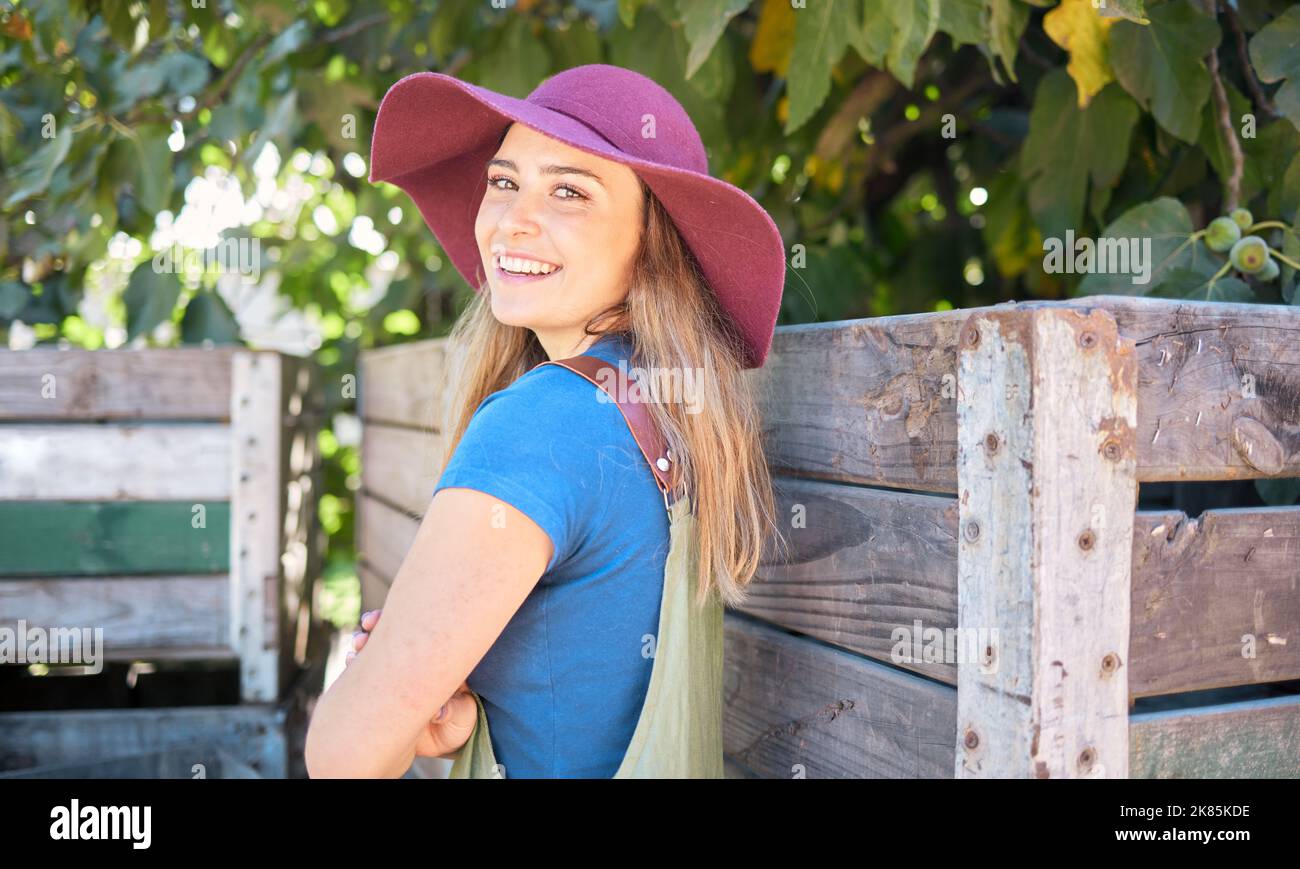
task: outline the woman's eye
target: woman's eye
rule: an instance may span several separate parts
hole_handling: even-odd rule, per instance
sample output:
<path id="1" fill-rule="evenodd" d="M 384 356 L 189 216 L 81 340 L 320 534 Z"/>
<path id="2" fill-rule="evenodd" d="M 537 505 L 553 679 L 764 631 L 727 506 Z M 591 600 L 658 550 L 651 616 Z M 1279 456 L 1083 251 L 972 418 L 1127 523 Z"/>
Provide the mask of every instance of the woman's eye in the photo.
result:
<path id="1" fill-rule="evenodd" d="M 499 190 L 507 190 L 513 188 L 514 182 L 506 176 L 490 176 L 487 182 L 489 186 Z M 556 188 L 557 192 L 562 189 L 573 195 L 560 196 L 559 198 L 566 200 L 578 200 L 587 199 L 586 195 L 574 188 L 568 185 L 561 185 Z M 497 182 L 504 182 L 512 187 L 503 187 Z"/>

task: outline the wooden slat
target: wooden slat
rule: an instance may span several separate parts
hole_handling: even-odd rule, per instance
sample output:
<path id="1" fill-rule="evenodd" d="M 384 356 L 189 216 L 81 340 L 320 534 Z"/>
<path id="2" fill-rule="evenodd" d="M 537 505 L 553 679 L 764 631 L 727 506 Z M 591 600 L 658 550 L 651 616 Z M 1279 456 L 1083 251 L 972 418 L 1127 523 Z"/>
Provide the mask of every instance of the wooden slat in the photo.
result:
<path id="1" fill-rule="evenodd" d="M 205 527 L 195 528 L 197 505 L 186 502 L 137 501 L 133 502 L 14 502 L 0 502 L 0 577 L 74 575 L 212 573 L 229 570 L 230 504 L 218 501 L 203 504 Z"/>
<path id="2" fill-rule="evenodd" d="M 1134 517 L 1129 665 L 1129 698 L 1300 678 L 1300 644 L 1294 639 L 1300 615 L 1300 507 L 1213 510 L 1192 521 L 1180 512 L 1141 511 Z M 806 528 L 786 528 L 790 564 L 769 561 L 760 568 L 741 612 L 955 686 L 958 672 L 954 663 L 909 662 L 893 657 L 892 631 L 901 628 L 914 631 L 916 621 L 945 633 L 956 627 L 957 580 L 954 499 L 779 477 L 774 479 L 779 515 L 788 527 L 797 504 L 804 504 Z M 1255 636 L 1254 658 L 1243 656 L 1242 635 Z"/>
<path id="3" fill-rule="evenodd" d="M 965 318 L 979 312 L 1055 307 L 1088 308 L 1103 306 L 1115 317 L 1121 338 L 1134 342 L 1138 363 L 1137 471 L 1139 480 L 1208 480 L 1300 475 L 1300 307 L 1215 303 L 1121 296 L 1094 296 L 1060 302 L 1011 303 L 985 308 L 778 328 L 766 366 L 749 372 L 759 397 L 768 459 L 776 470 L 793 475 L 949 493 L 956 492 L 956 340 Z M 1248 449 L 1262 467 L 1252 467 L 1243 454 Z"/>
<path id="4" fill-rule="evenodd" d="M 440 435 L 417 429 L 378 424 L 366 424 L 362 431 L 361 456 L 362 488 L 418 516 L 426 510 L 439 477 L 442 442 Z"/>
<path id="5" fill-rule="evenodd" d="M 1136 714 L 1130 717 L 1131 747 L 1130 776 L 1134 778 L 1300 778 L 1300 697 L 1289 696 L 1210 706 L 1195 709 Z"/>
<path id="6" fill-rule="evenodd" d="M 805 638 L 794 636 L 729 612 L 725 615 L 725 682 L 724 747 L 732 761 L 765 778 L 875 778 L 952 777 L 956 724 L 956 690 Z"/>
<path id="7" fill-rule="evenodd" d="M 0 714 L 0 772 L 34 767 L 61 765 L 124 757 L 196 743 L 223 750 L 266 777 L 285 777 L 287 765 L 283 711 L 270 704 L 246 704 L 237 706 L 223 706 L 90 710 L 62 710 L 50 712 L 17 712 Z"/>
<path id="8" fill-rule="evenodd" d="M 989 312 L 972 316 L 964 327 L 958 379 L 959 460 L 958 621 L 962 633 L 981 633 L 978 658 L 958 662 L 958 718 L 957 777 L 1127 778 L 1130 574 L 1132 559 L 1133 507 L 1136 502 L 1135 445 L 1137 367 L 1132 344 L 1118 340 L 1115 321 L 1103 310 L 1056 309 Z"/>
<path id="9" fill-rule="evenodd" d="M 360 368 L 360 414 L 368 422 L 380 422 L 436 430 L 441 428 L 441 402 L 447 386 L 447 339 L 433 339 L 368 351 L 362 354 Z"/>
<path id="10" fill-rule="evenodd" d="M 285 629 L 281 601 L 283 584 L 281 550 L 287 496 L 284 475 L 288 452 L 282 447 L 284 410 L 282 360 L 278 353 L 240 352 L 233 357 L 231 371 L 231 410 L 233 483 L 232 520 L 228 542 L 231 577 L 230 590 L 230 644 L 240 652 L 241 694 L 245 702 L 270 702 L 278 698 L 281 677 L 280 644 Z"/>
<path id="11" fill-rule="evenodd" d="M 224 647 L 223 654 L 234 654 L 229 646 L 228 575 L 219 574 L 207 576 L 170 576 L 166 577 L 114 576 L 87 578 L 0 579 L 0 624 L 12 627 L 23 619 L 29 627 L 102 629 L 103 653 L 110 659 L 135 656 L 143 649 L 176 651 L 195 649 L 211 650 Z"/>
<path id="12" fill-rule="evenodd" d="M 1130 693 L 1136 697 L 1253 683 L 1300 679 L 1300 507 L 1210 509 L 1194 520 L 1179 511 L 1137 513 L 1134 531 Z"/>
<path id="13" fill-rule="evenodd" d="M 829 323 L 778 327 L 766 365 L 748 372 L 759 402 L 767 460 L 775 471 L 814 478 L 898 486 L 945 493 L 955 492 L 956 440 L 956 341 L 967 311 L 952 311 Z"/>
<path id="14" fill-rule="evenodd" d="M 952 664 L 916 656 L 911 637 L 924 641 L 930 628 L 945 631 L 956 626 L 958 505 L 955 498 L 778 477 L 773 479 L 778 515 L 789 548 L 788 561 L 770 555 L 749 588 L 749 598 L 738 610 L 862 654 L 951 683 L 956 679 Z M 902 640 L 902 655 L 893 654 Z"/>
<path id="15" fill-rule="evenodd" d="M 419 520 L 373 497 L 360 493 L 357 499 L 358 505 L 358 557 L 380 577 L 391 584 L 414 540 L 419 526 Z"/>
<path id="16" fill-rule="evenodd" d="M 87 350 L 34 349 L 19 351 L 0 350 L 0 420 L 54 420 L 191 419 L 225 421 L 229 418 L 230 360 L 238 347 L 222 346 L 210 348 Z"/>
<path id="17" fill-rule="evenodd" d="M 0 500 L 159 500 L 228 501 L 230 497 L 230 427 L 223 424 L 138 424 L 110 425 L 77 423 L 62 425 L 12 424 L 0 425 Z"/>

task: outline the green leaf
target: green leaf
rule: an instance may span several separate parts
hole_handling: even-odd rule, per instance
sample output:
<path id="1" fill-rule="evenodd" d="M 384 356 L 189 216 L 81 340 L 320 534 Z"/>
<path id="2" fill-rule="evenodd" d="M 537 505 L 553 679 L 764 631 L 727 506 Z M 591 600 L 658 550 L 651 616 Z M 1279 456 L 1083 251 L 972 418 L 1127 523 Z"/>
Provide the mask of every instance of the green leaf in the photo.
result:
<path id="1" fill-rule="evenodd" d="M 117 136 L 110 148 L 105 169 L 107 176 L 130 184 L 139 205 L 152 215 L 168 207 L 172 191 L 173 176 L 172 169 L 173 156 L 167 143 L 169 131 L 160 124 L 138 126 L 134 131 L 135 139 L 124 136 Z"/>
<path id="2" fill-rule="evenodd" d="M 635 25 L 635 21 L 638 10 L 647 0 L 618 0 L 618 11 L 619 17 L 625 28 L 632 29 Z"/>
<path id="3" fill-rule="evenodd" d="M 1080 296 L 1103 294 L 1142 295 L 1144 289 L 1158 287 L 1173 269 L 1192 270 L 1207 280 L 1218 269 L 1223 261 L 1214 259 L 1206 248 L 1198 242 L 1188 242 L 1193 229 L 1190 215 L 1182 203 L 1170 197 L 1164 197 L 1140 204 L 1125 212 L 1102 231 L 1102 238 L 1151 238 L 1150 278 L 1148 284 L 1133 284 L 1132 277 L 1138 273 L 1134 270 L 1123 274 L 1088 274 L 1077 289 Z"/>
<path id="4" fill-rule="evenodd" d="M 128 0 L 103 0 L 102 7 L 103 14 L 113 40 L 122 47 L 129 50 L 133 47 L 136 27 L 131 14 L 132 3 Z"/>
<path id="5" fill-rule="evenodd" d="M 1001 60 L 1008 76 L 1013 82 L 1018 81 L 1015 70 L 1015 64 L 1020 40 L 1029 20 L 1030 10 L 1017 0 L 992 0 L 990 7 L 990 34 L 993 53 Z"/>
<path id="6" fill-rule="evenodd" d="M 296 52 L 310 41 L 311 35 L 310 25 L 304 20 L 299 20 L 294 23 L 279 33 L 267 48 L 261 60 L 264 69 L 286 57 Z"/>
<path id="7" fill-rule="evenodd" d="M 938 28 L 940 5 L 940 0 L 886 0 L 886 6 L 895 29 L 886 59 L 889 70 L 897 79 L 909 88 L 913 86 L 916 65 Z"/>
<path id="8" fill-rule="evenodd" d="M 53 140 L 47 140 L 11 173 L 7 183 L 11 190 L 4 202 L 4 207 L 7 208 L 45 192 L 55 171 L 66 157 L 72 143 L 73 135 L 70 124 L 62 123 Z"/>
<path id="9" fill-rule="evenodd" d="M 1099 14 L 1105 17 L 1120 17 L 1143 25 L 1148 24 L 1149 20 L 1146 16 L 1144 5 L 1144 0 L 1107 0 L 1104 9 L 1099 10 Z"/>
<path id="10" fill-rule="evenodd" d="M 1117 22 L 1110 32 L 1110 60 L 1118 82 L 1170 133 L 1189 144 L 1197 141 L 1201 126 L 1201 112 L 1210 94 L 1210 79 L 1202 59 L 1220 43 L 1221 31 L 1216 22 L 1204 14 L 1189 0 L 1174 0 L 1149 11 L 1150 25 L 1141 25 L 1128 20 Z"/>
<path id="11" fill-rule="evenodd" d="M 1280 280 L 1282 297 L 1289 305 L 1300 305 L 1300 273 L 1295 269 L 1283 263 L 1278 263 L 1281 265 Z M 1300 262 L 1300 235 L 1295 228 L 1283 233 L 1282 254 L 1295 262 Z"/>
<path id="12" fill-rule="evenodd" d="M 690 51 L 687 58 L 686 77 L 691 78 L 708 57 L 730 20 L 748 8 L 753 0 L 679 0 L 678 7 Z"/>
<path id="13" fill-rule="evenodd" d="M 1113 84 L 1102 89 L 1084 110 L 1078 110 L 1076 85 L 1063 68 L 1057 68 L 1043 77 L 1035 95 L 1029 121 L 1029 132 L 1021 152 L 1021 170 L 1028 185 L 1029 207 L 1044 237 L 1063 237 L 1069 228 L 1079 232 L 1084 217 L 1089 181 L 1096 188 L 1111 188 L 1117 183 L 1127 161 L 1132 132 L 1139 115 L 1138 108 L 1122 90 Z"/>
<path id="14" fill-rule="evenodd" d="M 148 15 L 149 29 L 148 39 L 152 42 L 166 35 L 170 28 L 167 12 L 167 0 L 150 0 Z"/>
<path id="15" fill-rule="evenodd" d="M 1289 222 L 1300 222 L 1300 153 L 1296 153 L 1282 179 L 1282 183 L 1273 190 L 1269 201 L 1273 204 L 1272 212 L 1277 216 Z"/>
<path id="16" fill-rule="evenodd" d="M 986 4 L 985 0 L 941 0 L 941 13 L 939 19 L 939 29 L 951 35 L 954 45 L 970 44 L 977 45 L 987 41 L 988 34 L 984 16 Z"/>
<path id="17" fill-rule="evenodd" d="M 249 148 L 242 153 L 241 158 L 245 165 L 251 166 L 267 142 L 276 142 L 281 155 L 287 154 L 286 142 L 288 135 L 293 128 L 298 117 L 296 90 L 289 90 L 278 99 L 268 111 L 266 118 Z"/>
<path id="18" fill-rule="evenodd" d="M 550 59 L 545 44 L 531 33 L 530 19 L 515 15 L 505 26 L 493 48 L 477 60 L 467 72 L 466 78 L 483 87 L 519 98 L 527 96 L 550 72 Z"/>
<path id="19" fill-rule="evenodd" d="M 1293 5 L 1284 13 L 1254 35 L 1249 42 L 1249 54 L 1257 75 L 1262 81 L 1270 83 L 1286 80 L 1273 96 L 1274 106 L 1300 130 L 1300 5 Z"/>
<path id="20" fill-rule="evenodd" d="M 145 260 L 133 270 L 123 295 L 123 301 L 127 310 L 128 343 L 141 334 L 149 332 L 160 323 L 171 318 L 180 293 L 180 284 L 175 274 L 168 271 L 155 271 L 153 260 Z"/>
<path id="21" fill-rule="evenodd" d="M 1178 267 L 1168 270 L 1163 279 L 1148 295 L 1155 297 L 1218 302 L 1255 302 L 1255 295 L 1250 286 L 1243 281 L 1229 276 L 1220 277 L 1211 285 L 1212 275 L 1206 275 L 1195 269 Z"/>
<path id="22" fill-rule="evenodd" d="M 240 344 L 240 328 L 235 318 L 223 299 L 213 291 L 200 291 L 193 296 L 186 305 L 181 324 L 181 341 L 185 344 L 201 344 L 205 339 L 217 344 Z"/>
<path id="23" fill-rule="evenodd" d="M 864 0 L 862 29 L 851 39 L 850 44 L 868 64 L 878 68 L 883 68 L 894 32 L 893 24 L 885 5 L 886 0 Z"/>
<path id="24" fill-rule="evenodd" d="M 788 83 L 789 111 L 784 132 L 788 135 L 808 121 L 823 104 L 830 90 L 832 70 L 843 55 L 850 42 L 850 35 L 856 33 L 860 27 L 855 4 L 846 2 L 836 3 L 825 2 L 797 10 L 794 46 L 789 71 Z"/>

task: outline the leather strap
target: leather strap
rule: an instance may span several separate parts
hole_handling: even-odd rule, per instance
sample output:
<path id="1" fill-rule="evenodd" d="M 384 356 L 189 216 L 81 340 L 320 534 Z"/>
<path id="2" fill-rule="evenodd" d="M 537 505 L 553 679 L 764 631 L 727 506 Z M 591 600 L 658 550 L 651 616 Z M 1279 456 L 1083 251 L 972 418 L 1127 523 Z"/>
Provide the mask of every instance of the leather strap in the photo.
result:
<path id="1" fill-rule="evenodd" d="M 625 399 L 630 396 L 632 383 L 624 370 L 600 358 L 584 354 L 563 359 L 546 361 L 537 365 L 553 364 L 562 366 L 583 377 L 607 393 L 619 409 L 652 472 L 664 498 L 666 509 L 674 502 L 670 473 L 672 460 L 667 453 L 666 445 L 644 402 Z"/>

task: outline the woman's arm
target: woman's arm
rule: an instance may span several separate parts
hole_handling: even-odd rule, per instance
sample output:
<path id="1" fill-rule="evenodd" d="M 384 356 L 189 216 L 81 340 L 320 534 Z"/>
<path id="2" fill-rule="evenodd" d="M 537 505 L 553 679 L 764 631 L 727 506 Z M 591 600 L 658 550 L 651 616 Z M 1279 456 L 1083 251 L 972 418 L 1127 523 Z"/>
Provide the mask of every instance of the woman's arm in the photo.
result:
<path id="1" fill-rule="evenodd" d="M 545 570 L 554 549 L 551 539 L 532 519 L 512 506 L 489 495 L 468 488 L 444 488 L 434 496 L 384 602 L 384 614 L 367 640 L 365 654 L 358 655 L 318 700 L 306 735 L 305 758 L 310 777 L 401 777 L 413 762 L 417 737 L 491 647 Z"/>

